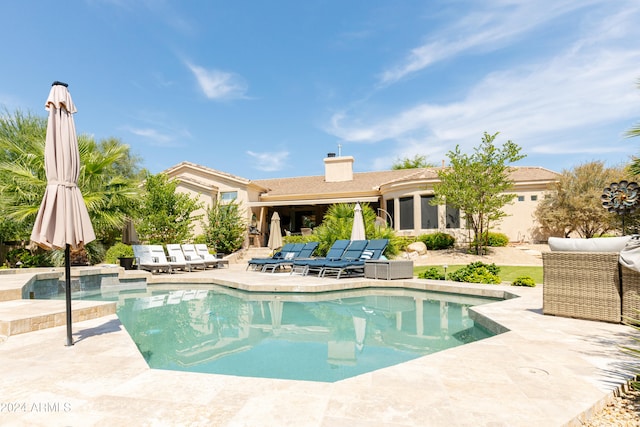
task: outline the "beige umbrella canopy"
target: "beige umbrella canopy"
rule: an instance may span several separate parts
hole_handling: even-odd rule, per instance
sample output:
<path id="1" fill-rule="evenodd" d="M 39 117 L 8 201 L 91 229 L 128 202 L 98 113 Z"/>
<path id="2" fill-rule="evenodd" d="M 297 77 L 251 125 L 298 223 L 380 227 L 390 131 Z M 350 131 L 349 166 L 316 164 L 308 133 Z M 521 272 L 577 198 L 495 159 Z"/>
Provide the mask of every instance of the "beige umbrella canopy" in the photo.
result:
<path id="1" fill-rule="evenodd" d="M 55 81 L 45 105 L 49 113 L 45 145 L 45 170 L 47 178 L 47 185 L 41 205 L 37 215 L 30 239 L 45 249 L 65 249 L 67 244 L 75 250 L 96 239 L 95 234 L 83 199 L 77 184 L 80 171 L 80 161 L 74 121 L 72 115 L 76 110 L 66 86 Z"/>
<path id="2" fill-rule="evenodd" d="M 45 106 L 49 113 L 45 144 L 45 171 L 47 178 L 46 190 L 32 230 L 31 240 L 46 249 L 65 249 L 65 270 L 67 313 L 67 345 L 73 345 L 71 334 L 70 257 L 70 248 L 79 249 L 96 238 L 83 198 L 77 185 L 80 172 L 80 159 L 74 121 L 72 115 L 76 110 L 65 83 L 54 82 Z"/>
<path id="3" fill-rule="evenodd" d="M 356 240 L 366 240 L 365 229 L 364 221 L 361 207 L 359 203 L 356 203 L 354 210 L 354 216 L 352 230 L 350 239 L 353 241 Z"/>
<path id="4" fill-rule="evenodd" d="M 282 237 L 282 233 L 280 225 L 280 218 L 278 213 L 274 212 L 272 216 L 270 226 L 270 230 L 268 244 L 268 248 L 273 250 L 282 246 L 283 242 Z"/>

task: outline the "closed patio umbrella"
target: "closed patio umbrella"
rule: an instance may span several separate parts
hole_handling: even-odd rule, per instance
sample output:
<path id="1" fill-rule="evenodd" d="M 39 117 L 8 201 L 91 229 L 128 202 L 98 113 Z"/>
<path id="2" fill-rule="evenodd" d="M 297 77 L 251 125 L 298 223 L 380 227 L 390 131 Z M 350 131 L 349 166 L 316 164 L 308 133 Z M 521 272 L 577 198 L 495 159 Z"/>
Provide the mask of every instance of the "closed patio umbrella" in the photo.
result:
<path id="1" fill-rule="evenodd" d="M 278 213 L 274 212 L 271 219 L 270 227 L 270 231 L 268 243 L 268 248 L 273 250 L 282 246 L 283 242 L 282 238 L 282 234 L 280 224 L 280 218 Z"/>
<path id="2" fill-rule="evenodd" d="M 354 210 L 354 216 L 352 230 L 350 239 L 353 241 L 356 240 L 366 240 L 364 220 L 363 219 L 362 210 L 360 204 L 356 203 Z"/>
<path id="3" fill-rule="evenodd" d="M 123 230 L 122 239 L 122 243 L 130 245 L 139 243 L 139 240 L 133 221 L 129 218 L 125 220 L 125 224 Z"/>
<path id="4" fill-rule="evenodd" d="M 45 249 L 65 249 L 65 278 L 67 337 L 67 346 L 73 345 L 71 329 L 70 248 L 79 249 L 96 238 L 83 198 L 77 185 L 80 172 L 80 159 L 74 121 L 72 115 L 77 111 L 72 100 L 66 84 L 57 81 L 53 83 L 45 106 L 49 113 L 45 144 L 45 170 L 47 181 L 45 193 L 32 230 L 31 240 Z"/>

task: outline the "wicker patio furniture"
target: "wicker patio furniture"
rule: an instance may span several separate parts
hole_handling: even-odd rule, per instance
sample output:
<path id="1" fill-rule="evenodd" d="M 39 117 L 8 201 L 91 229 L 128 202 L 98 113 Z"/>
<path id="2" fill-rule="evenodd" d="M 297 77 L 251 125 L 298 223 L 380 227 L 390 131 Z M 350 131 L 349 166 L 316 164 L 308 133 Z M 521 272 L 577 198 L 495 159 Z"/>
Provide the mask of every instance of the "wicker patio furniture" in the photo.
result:
<path id="1" fill-rule="evenodd" d="M 366 278 L 390 280 L 397 279 L 409 279 L 413 278 L 413 261 L 409 260 L 366 260 L 364 267 L 364 275 Z"/>
<path id="2" fill-rule="evenodd" d="M 544 278 L 543 293 L 543 314 L 617 323 L 621 323 L 621 281 L 620 268 L 618 262 L 619 252 L 575 252 L 553 251 L 542 253 Z M 640 284 L 640 273 L 632 272 L 639 276 L 635 279 Z M 637 292 L 638 286 L 632 291 L 630 285 L 629 296 L 633 292 Z"/>
<path id="3" fill-rule="evenodd" d="M 621 271 L 622 293 L 622 317 L 623 322 L 633 321 L 640 322 L 640 272 L 621 266 L 620 266 Z"/>

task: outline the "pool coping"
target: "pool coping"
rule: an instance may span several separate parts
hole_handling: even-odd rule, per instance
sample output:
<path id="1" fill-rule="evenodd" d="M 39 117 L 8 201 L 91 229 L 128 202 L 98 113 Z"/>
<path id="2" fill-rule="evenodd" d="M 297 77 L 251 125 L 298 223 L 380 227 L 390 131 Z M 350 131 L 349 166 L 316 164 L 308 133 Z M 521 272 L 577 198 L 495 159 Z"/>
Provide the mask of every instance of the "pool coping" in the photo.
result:
<path id="1" fill-rule="evenodd" d="M 462 291 L 478 294 L 501 292 L 518 297 L 474 307 L 474 313 L 508 329 L 507 333 L 335 383 L 276 380 L 154 370 L 148 368 L 115 315 L 73 324 L 79 341 L 71 348 L 64 347 L 64 326 L 11 337 L 0 345 L 0 359 L 7 373 L 0 390 L 4 398 L 19 402 L 50 401 L 70 404 L 71 410 L 45 414 L 36 411 L 0 413 L 0 421 L 38 425 L 73 423 L 81 419 L 85 425 L 118 423 L 127 420 L 140 424 L 241 425 L 290 424 L 316 426 L 378 425 L 401 426 L 436 425 L 577 425 L 593 411 L 601 408 L 630 377 L 630 360 L 616 348 L 627 343 L 633 330 L 625 326 L 542 315 L 542 288 L 516 288 L 499 285 L 467 285 L 420 280 L 321 279 L 241 271 L 237 268 L 150 278 L 152 283 L 221 282 L 262 291 L 275 288 L 282 292 L 318 290 L 336 290 L 370 286 L 403 287 L 414 286 L 436 291 Z M 26 372 L 20 366 L 30 366 Z"/>

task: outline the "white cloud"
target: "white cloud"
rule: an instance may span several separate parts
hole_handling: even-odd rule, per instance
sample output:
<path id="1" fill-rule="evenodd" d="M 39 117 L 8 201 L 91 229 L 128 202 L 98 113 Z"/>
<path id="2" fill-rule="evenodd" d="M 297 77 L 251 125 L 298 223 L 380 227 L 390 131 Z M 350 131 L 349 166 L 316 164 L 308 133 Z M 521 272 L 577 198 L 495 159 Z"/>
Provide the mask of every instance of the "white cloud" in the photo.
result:
<path id="1" fill-rule="evenodd" d="M 262 171 L 271 172 L 279 171 L 283 169 L 288 159 L 289 155 L 289 151 L 267 152 L 260 153 L 251 151 L 247 151 L 248 155 L 253 158 L 255 168 Z"/>
<path id="2" fill-rule="evenodd" d="M 133 134 L 144 138 L 149 141 L 151 145 L 164 147 L 177 145 L 174 141 L 173 136 L 163 133 L 156 129 L 148 128 L 127 128 L 127 130 Z"/>
<path id="3" fill-rule="evenodd" d="M 640 10 L 634 3 L 633 7 L 611 9 L 597 20 L 592 17 L 582 23 L 582 35 L 575 35 L 570 45 L 560 46 L 546 58 L 536 58 L 536 62 L 522 63 L 516 68 L 496 70 L 487 74 L 458 99 L 448 103 L 422 102 L 406 108 L 399 107 L 373 117 L 355 109 L 334 114 L 326 131 L 348 142 L 375 143 L 383 141 L 396 143 L 399 158 L 425 153 L 430 161 L 439 162 L 446 152 L 459 144 L 464 152 L 478 145 L 484 131 L 501 133 L 501 140 L 510 139 L 522 147 L 525 153 L 592 154 L 624 152 L 630 148 L 617 146 L 616 142 L 626 129 L 622 128 L 614 132 L 606 128 L 625 120 L 634 122 L 640 114 L 640 94 L 635 85 L 639 76 L 640 46 L 634 41 L 640 39 L 640 28 L 636 24 L 640 19 Z M 377 166 L 392 163 L 388 157 L 374 160 Z"/>
<path id="4" fill-rule="evenodd" d="M 209 70 L 199 66 L 187 63 L 188 68 L 190 69 L 196 78 L 199 86 L 207 98 L 212 99 L 242 99 L 246 98 L 246 93 L 248 89 L 248 85 L 242 77 L 234 73 L 222 71 L 217 69 Z"/>
<path id="5" fill-rule="evenodd" d="M 141 137 L 150 145 L 160 147 L 181 147 L 186 145 L 185 141 L 191 139 L 191 135 L 189 131 L 176 125 L 171 123 L 171 120 L 167 118 L 167 115 L 161 112 L 145 111 L 139 111 L 136 115 L 134 119 L 142 124 L 137 126 L 126 126 L 122 128 L 136 136 Z"/>
<path id="6" fill-rule="evenodd" d="M 402 62 L 381 73 L 379 83 L 383 86 L 394 83 L 433 64 L 459 55 L 471 51 L 494 51 L 512 42 L 526 33 L 555 19 L 560 16 L 601 1 L 599 0 L 587 1 L 560 0 L 543 5 L 537 2 L 515 2 L 496 0 L 482 3 L 487 9 L 473 11 L 467 15 L 462 15 L 460 19 L 447 28 L 430 36 L 425 43 L 412 49 Z"/>

